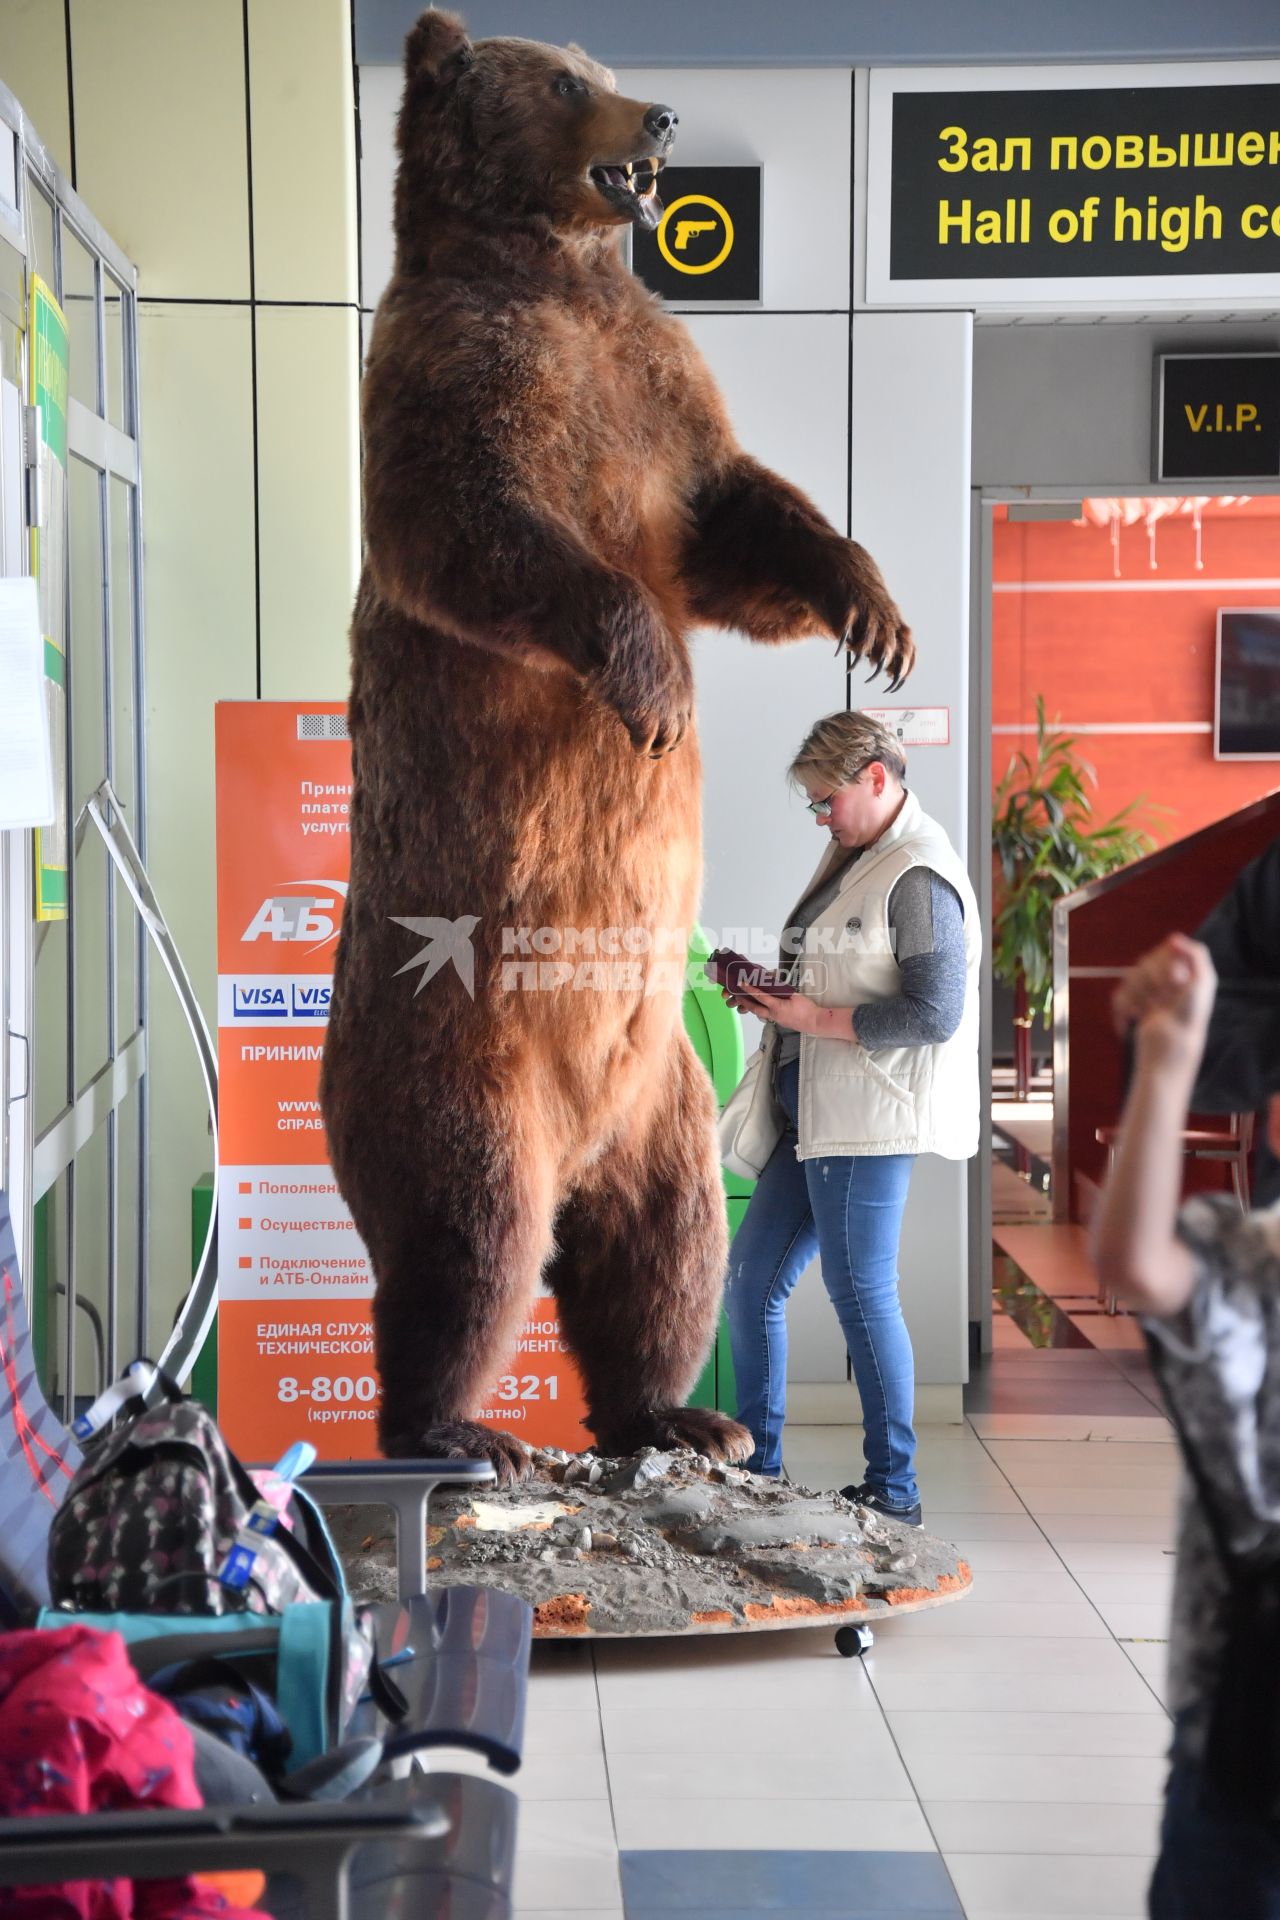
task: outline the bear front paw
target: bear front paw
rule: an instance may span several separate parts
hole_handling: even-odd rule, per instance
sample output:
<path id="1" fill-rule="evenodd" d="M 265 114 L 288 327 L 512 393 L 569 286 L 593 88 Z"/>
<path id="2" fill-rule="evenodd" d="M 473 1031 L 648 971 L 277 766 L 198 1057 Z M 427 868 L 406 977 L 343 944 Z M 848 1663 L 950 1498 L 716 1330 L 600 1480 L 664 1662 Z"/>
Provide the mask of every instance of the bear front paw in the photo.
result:
<path id="1" fill-rule="evenodd" d="M 871 680 L 882 671 L 889 673 L 889 691 L 895 691 L 912 670 L 917 650 L 911 634 L 872 557 L 854 542 L 846 542 L 847 573 L 841 597 L 842 606 L 839 618 L 833 623 L 848 654 L 871 663 Z"/>
<path id="2" fill-rule="evenodd" d="M 679 745 L 692 721 L 694 706 L 693 676 L 687 652 L 681 641 L 669 636 L 651 649 L 615 653 L 605 664 L 598 678 L 599 692 L 623 722 L 635 750 L 654 759 L 664 757 Z"/>

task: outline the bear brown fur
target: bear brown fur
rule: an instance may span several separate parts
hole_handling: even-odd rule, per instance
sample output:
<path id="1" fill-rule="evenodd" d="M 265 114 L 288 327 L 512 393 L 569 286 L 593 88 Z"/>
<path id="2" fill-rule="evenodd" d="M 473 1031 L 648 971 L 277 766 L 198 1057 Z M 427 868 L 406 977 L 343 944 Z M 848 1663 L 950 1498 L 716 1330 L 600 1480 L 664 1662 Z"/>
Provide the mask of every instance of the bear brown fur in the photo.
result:
<path id="1" fill-rule="evenodd" d="M 714 385 L 687 333 L 625 268 L 617 241 L 628 220 L 651 227 L 661 208 L 652 180 L 672 141 L 673 113 L 618 96 L 611 75 L 580 52 L 510 38 L 469 42 L 460 21 L 431 9 L 410 32 L 398 136 L 394 274 L 377 311 L 362 390 L 366 556 L 353 622 L 351 870 L 323 1065 L 322 1100 L 334 1171 L 373 1264 L 381 1444 L 389 1456 L 489 1456 L 504 1477 L 523 1468 L 521 1445 L 474 1420 L 540 1283 L 556 1293 L 562 1330 L 584 1374 L 590 1427 L 605 1450 L 688 1442 L 709 1453 L 744 1458 L 751 1437 L 724 1414 L 682 1407 L 713 1339 L 727 1255 L 711 1086 L 682 1027 L 680 981 L 662 981 L 651 953 L 603 986 L 520 991 L 504 973 L 503 929 L 689 929 L 700 890 L 700 769 L 687 632 L 701 623 L 734 628 L 767 643 L 823 633 L 901 678 L 915 650 L 874 563 L 791 486 L 739 451 Z M 415 971 L 415 916 L 460 922 L 475 959 L 471 992 L 457 965 Z"/>

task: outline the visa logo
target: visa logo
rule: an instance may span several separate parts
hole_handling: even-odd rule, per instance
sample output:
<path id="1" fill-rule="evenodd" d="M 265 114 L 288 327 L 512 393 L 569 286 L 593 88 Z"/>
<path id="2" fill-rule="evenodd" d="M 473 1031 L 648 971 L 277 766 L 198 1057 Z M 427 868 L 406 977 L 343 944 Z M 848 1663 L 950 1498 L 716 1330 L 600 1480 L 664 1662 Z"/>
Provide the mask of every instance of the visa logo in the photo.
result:
<path id="1" fill-rule="evenodd" d="M 233 1017 L 256 1020 L 289 1018 L 290 1010 L 284 986 L 266 986 L 260 985 L 242 986 L 233 982 Z"/>
<path id="2" fill-rule="evenodd" d="M 330 983 L 326 981 L 301 986 L 294 982 L 291 989 L 293 1017 L 298 1018 L 327 1019 L 329 1012 L 331 989 Z"/>

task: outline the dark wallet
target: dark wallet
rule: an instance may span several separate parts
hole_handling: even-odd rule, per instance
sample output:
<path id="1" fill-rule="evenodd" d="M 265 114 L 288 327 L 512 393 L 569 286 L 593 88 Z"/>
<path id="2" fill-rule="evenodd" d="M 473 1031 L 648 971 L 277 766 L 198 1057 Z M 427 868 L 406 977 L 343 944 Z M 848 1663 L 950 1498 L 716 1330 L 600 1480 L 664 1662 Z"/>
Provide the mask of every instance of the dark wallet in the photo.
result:
<path id="1" fill-rule="evenodd" d="M 732 991 L 744 986 L 761 993 L 782 998 L 792 997 L 798 990 L 779 974 L 754 962 L 732 949 L 718 948 L 710 954 L 705 963 L 706 975 L 717 984 Z"/>

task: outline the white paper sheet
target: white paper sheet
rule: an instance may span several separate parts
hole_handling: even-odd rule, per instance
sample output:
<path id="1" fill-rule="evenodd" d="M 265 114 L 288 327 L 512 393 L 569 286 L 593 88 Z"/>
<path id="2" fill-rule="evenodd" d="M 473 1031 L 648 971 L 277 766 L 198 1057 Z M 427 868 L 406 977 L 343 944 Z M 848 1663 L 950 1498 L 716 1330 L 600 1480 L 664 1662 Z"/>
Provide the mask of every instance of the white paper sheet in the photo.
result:
<path id="1" fill-rule="evenodd" d="M 0 578 L 0 830 L 50 825 L 55 817 L 53 776 L 44 688 L 43 641 L 40 632 L 36 584 L 33 578 Z"/>

